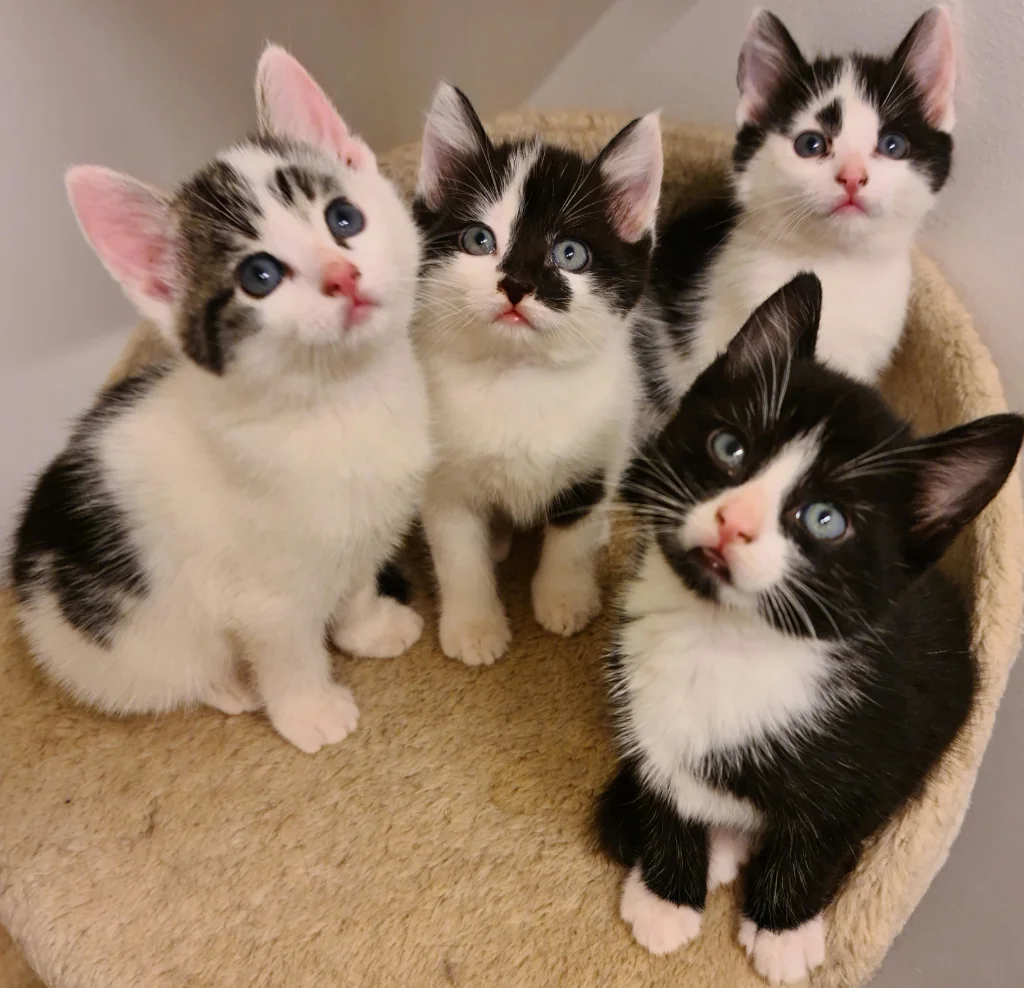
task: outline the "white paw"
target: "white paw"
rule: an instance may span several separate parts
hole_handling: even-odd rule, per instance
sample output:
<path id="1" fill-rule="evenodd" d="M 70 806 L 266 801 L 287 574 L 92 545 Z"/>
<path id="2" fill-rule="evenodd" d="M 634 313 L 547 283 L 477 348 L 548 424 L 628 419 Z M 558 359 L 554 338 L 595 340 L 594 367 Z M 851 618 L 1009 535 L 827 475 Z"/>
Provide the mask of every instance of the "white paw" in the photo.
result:
<path id="1" fill-rule="evenodd" d="M 231 677 L 208 688 L 203 699 L 204 703 L 219 710 L 228 715 L 234 715 L 259 710 L 263 705 L 262 700 L 256 691 L 243 681 L 236 674 Z"/>
<path id="2" fill-rule="evenodd" d="M 359 713 L 350 689 L 336 684 L 327 684 L 320 691 L 283 697 L 267 707 L 273 725 L 282 736 L 304 752 L 312 754 L 325 745 L 338 743 L 357 727 Z"/>
<path id="3" fill-rule="evenodd" d="M 511 640 L 511 633 L 505 616 L 499 605 L 495 611 L 478 614 L 453 614 L 442 611 L 439 633 L 442 651 L 451 658 L 458 659 L 471 666 L 492 664 L 505 653 Z"/>
<path id="4" fill-rule="evenodd" d="M 822 916 L 818 915 L 798 928 L 777 933 L 757 927 L 751 920 L 744 918 L 741 922 L 738 938 L 751 960 L 756 971 L 773 985 L 798 983 L 806 979 L 812 970 L 822 965 L 825 959 L 825 928 Z"/>
<path id="5" fill-rule="evenodd" d="M 710 835 L 710 852 L 707 882 L 709 891 L 732 883 L 738 875 L 740 869 L 748 860 L 750 853 L 750 842 L 748 837 L 739 831 L 723 828 L 712 828 Z"/>
<path id="6" fill-rule="evenodd" d="M 582 568 L 547 573 L 542 570 L 535 575 L 532 586 L 532 594 L 534 613 L 539 624 L 547 630 L 558 635 L 569 636 L 583 629 L 600 611 L 600 592 L 591 570 Z"/>
<path id="7" fill-rule="evenodd" d="M 624 883 L 620 909 L 621 918 L 631 926 L 634 938 L 652 954 L 661 955 L 675 951 L 692 940 L 699 934 L 701 926 L 701 914 L 690 907 L 676 905 L 660 898 L 646 888 L 642 880 L 639 867 L 634 867 L 627 876 Z"/>
<path id="8" fill-rule="evenodd" d="M 335 642 L 341 650 L 360 656 L 375 658 L 390 658 L 402 654 L 418 640 L 423 630 L 423 620 L 415 610 L 389 597 L 380 597 L 375 600 L 372 612 L 361 619 L 338 628 L 335 633 Z"/>

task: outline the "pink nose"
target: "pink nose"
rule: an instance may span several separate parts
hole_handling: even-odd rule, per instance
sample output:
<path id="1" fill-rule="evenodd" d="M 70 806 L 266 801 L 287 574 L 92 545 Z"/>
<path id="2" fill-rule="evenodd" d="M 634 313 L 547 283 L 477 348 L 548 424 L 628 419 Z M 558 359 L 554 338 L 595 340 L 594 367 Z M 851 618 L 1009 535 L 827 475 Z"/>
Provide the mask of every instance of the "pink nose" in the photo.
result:
<path id="1" fill-rule="evenodd" d="M 843 185 L 849 197 L 853 198 L 861 187 L 867 184 L 868 178 L 865 166 L 860 161 L 846 164 L 842 166 L 836 176 L 836 182 Z"/>
<path id="2" fill-rule="evenodd" d="M 755 540 L 760 533 L 764 519 L 764 509 L 760 498 L 751 491 L 735 497 L 721 505 L 716 513 L 716 520 L 718 524 L 719 548 L 736 541 L 749 543 Z"/>
<path id="3" fill-rule="evenodd" d="M 360 276 L 359 269 L 351 262 L 345 259 L 334 259 L 328 263 L 323 272 L 322 293 L 329 297 L 345 296 L 349 298 L 355 298 L 358 294 L 358 288 L 357 283 Z"/>

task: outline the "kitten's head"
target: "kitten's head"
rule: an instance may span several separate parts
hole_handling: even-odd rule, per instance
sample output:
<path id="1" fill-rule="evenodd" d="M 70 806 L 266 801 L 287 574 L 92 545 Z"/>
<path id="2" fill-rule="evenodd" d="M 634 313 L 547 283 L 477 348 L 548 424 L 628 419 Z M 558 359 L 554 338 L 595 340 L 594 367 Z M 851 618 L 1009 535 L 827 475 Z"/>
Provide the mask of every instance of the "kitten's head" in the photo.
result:
<path id="1" fill-rule="evenodd" d="M 944 8 L 936 7 L 921 15 L 892 55 L 884 58 L 854 54 L 806 60 L 781 21 L 767 10 L 754 13 L 739 56 L 738 81 L 740 96 L 737 118 L 739 130 L 733 156 L 738 196 L 768 230 L 810 234 L 843 243 L 876 237 L 887 232 L 904 236 L 913 232 L 933 205 L 951 167 L 955 54 L 951 18 Z"/>
<path id="2" fill-rule="evenodd" d="M 417 230 L 390 183 L 379 174 L 371 149 L 349 131 L 320 87 L 285 50 L 271 45 L 262 55 L 256 80 L 260 134 L 222 153 L 169 196 L 122 174 L 89 165 L 72 168 L 66 177 L 70 199 L 87 239 L 137 307 L 195 362 L 216 374 L 252 372 L 265 379 L 287 364 L 327 366 L 321 357 L 357 353 L 386 333 L 405 332 L 411 313 L 419 255 Z"/>
<path id="3" fill-rule="evenodd" d="M 588 160 L 575 151 L 534 140 L 509 140 L 492 144 L 467 97 L 444 82 L 438 88 L 426 123 L 414 213 L 427 242 L 423 292 L 427 315 L 422 327 L 425 342 L 473 356 L 572 361 L 595 351 L 609 334 L 619 333 L 643 291 L 649 265 L 662 173 L 660 125 L 656 113 L 633 121 L 616 135 L 595 159 Z"/>
<path id="4" fill-rule="evenodd" d="M 800 636 L 843 637 L 861 631 L 888 608 L 907 584 L 939 559 L 952 540 L 1000 490 L 1014 464 L 1024 433 L 1024 419 L 1016 415 L 994 415 L 925 439 L 913 437 L 909 425 L 894 415 L 877 391 L 816 363 L 813 356 L 821 302 L 820 284 L 814 275 L 799 275 L 759 307 L 719 359 L 699 377 L 668 426 L 631 468 L 625 488 L 638 516 L 679 578 L 693 592 L 724 605 L 756 611 L 774 626 Z"/>

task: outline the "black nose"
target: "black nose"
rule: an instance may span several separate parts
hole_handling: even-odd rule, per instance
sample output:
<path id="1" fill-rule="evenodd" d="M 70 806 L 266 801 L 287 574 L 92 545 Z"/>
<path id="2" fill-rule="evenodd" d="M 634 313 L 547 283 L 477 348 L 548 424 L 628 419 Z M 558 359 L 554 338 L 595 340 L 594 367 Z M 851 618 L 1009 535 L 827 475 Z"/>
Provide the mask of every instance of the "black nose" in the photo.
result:
<path id="1" fill-rule="evenodd" d="M 513 306 L 518 304 L 524 297 L 534 291 L 534 286 L 528 283 L 514 278 L 510 276 L 505 276 L 498 284 L 498 289 L 504 292 Z"/>

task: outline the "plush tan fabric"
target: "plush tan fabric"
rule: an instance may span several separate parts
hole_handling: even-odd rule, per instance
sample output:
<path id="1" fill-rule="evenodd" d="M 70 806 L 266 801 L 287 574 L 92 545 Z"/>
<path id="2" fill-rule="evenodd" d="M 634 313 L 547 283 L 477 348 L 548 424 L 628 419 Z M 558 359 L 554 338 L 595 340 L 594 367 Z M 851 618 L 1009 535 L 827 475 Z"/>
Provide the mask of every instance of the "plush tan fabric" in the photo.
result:
<path id="1" fill-rule="evenodd" d="M 760 984 L 735 942 L 736 906 L 732 890 L 711 895 L 702 937 L 678 955 L 656 959 L 637 946 L 617 914 L 621 872 L 593 851 L 588 828 L 592 798 L 614 766 L 601 677 L 601 659 L 609 627 L 604 617 L 579 637 L 561 641 L 541 631 L 531 616 L 528 589 L 537 543 L 527 538 L 500 572 L 516 638 L 508 656 L 491 669 L 467 669 L 438 651 L 424 559 L 414 547 L 419 607 L 432 616 L 421 643 L 400 660 L 341 660 L 338 674 L 353 687 L 363 715 L 358 732 L 312 758 L 283 743 L 262 716 L 228 718 L 207 708 L 156 719 L 111 720 L 70 703 L 33 670 L 14 632 L 9 596 L 0 605 L 0 915 L 46 983 L 63 988 L 94 986 L 424 986 L 671 985 L 680 988 L 751 988 Z M 813 981 L 818 987 L 858 985 L 871 975 L 946 856 L 962 819 L 1019 639 L 1021 608 L 1022 511 L 1015 478 L 959 545 L 958 568 L 976 598 L 975 640 L 984 670 L 984 690 L 965 743 L 946 759 L 925 797 L 879 840 L 829 915 L 828 966 Z M 1005 408 L 998 375 L 967 314 L 931 263 L 919 258 L 907 338 L 886 389 L 924 428 L 943 426 Z M 671 127 L 666 134 L 670 204 L 720 189 L 726 141 L 717 134 Z M 612 118 L 564 115 L 503 118 L 496 130 L 538 127 L 549 136 L 596 150 L 617 127 Z M 407 191 L 413 181 L 418 151 L 409 146 L 382 158 Z M 144 327 L 137 334 L 116 374 L 152 356 L 160 347 Z M 628 533 L 620 527 L 605 572 L 606 590 L 619 580 L 628 550 Z"/>

